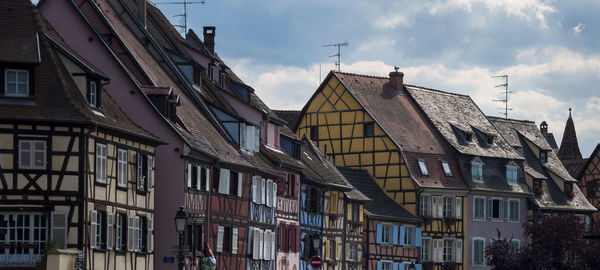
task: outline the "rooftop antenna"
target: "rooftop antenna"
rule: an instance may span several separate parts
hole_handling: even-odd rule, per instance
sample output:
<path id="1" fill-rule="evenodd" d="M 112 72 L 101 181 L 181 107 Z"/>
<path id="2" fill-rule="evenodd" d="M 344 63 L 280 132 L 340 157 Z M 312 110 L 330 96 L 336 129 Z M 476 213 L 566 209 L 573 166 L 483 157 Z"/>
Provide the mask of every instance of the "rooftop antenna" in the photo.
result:
<path id="1" fill-rule="evenodd" d="M 492 101 L 499 102 L 503 102 L 504 104 L 504 108 L 496 108 L 505 112 L 500 112 L 501 115 L 504 115 L 505 118 L 508 118 L 508 110 L 512 111 L 514 109 L 508 107 L 509 98 L 509 94 L 513 92 L 508 90 L 508 75 L 504 74 L 503 75 L 493 76 L 491 77 L 494 78 L 504 78 L 504 83 L 499 85 L 494 86 L 497 87 L 504 87 L 504 92 L 501 94 L 505 94 L 503 99 L 495 100 Z"/>
<path id="2" fill-rule="evenodd" d="M 345 42 L 332 44 L 323 45 L 323 47 L 333 47 L 333 46 L 337 47 L 337 54 L 336 54 L 329 56 L 330 58 L 333 57 L 337 57 L 337 61 L 335 62 L 335 66 L 336 66 L 338 71 L 341 71 L 340 62 L 341 64 L 341 47 L 344 46 L 348 46 L 349 43 L 347 41 L 343 41 Z"/>
<path id="3" fill-rule="evenodd" d="M 183 13 L 172 16 L 175 17 L 182 17 L 182 24 L 176 25 L 172 25 L 179 28 L 183 31 L 182 35 L 185 36 L 187 32 L 187 5 L 190 4 L 200 4 L 204 5 L 205 1 L 204 0 L 200 1 L 195 1 L 181 0 L 183 1 L 167 2 L 153 2 L 153 4 L 157 5 L 161 5 L 165 4 L 170 5 L 183 5 Z"/>

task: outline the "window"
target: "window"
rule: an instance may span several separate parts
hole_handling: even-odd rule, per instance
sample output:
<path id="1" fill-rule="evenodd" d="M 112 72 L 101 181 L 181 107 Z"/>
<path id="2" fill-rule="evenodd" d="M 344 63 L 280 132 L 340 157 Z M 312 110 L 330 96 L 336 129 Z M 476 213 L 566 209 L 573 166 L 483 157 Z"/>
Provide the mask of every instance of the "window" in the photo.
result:
<path id="1" fill-rule="evenodd" d="M 308 210 L 313 213 L 320 212 L 321 208 L 321 199 L 322 195 L 320 190 L 314 187 L 310 187 L 312 188 L 309 188 L 309 197 L 308 195 L 309 201 L 309 205 Z"/>
<path id="2" fill-rule="evenodd" d="M 230 173 L 230 177 L 229 181 L 230 181 L 229 189 L 229 194 L 237 194 L 238 188 L 238 172 L 234 172 L 232 170 Z"/>
<path id="3" fill-rule="evenodd" d="M 106 243 L 107 237 L 106 238 L 107 221 L 107 217 L 106 212 L 94 210 L 93 209 L 91 213 L 90 226 L 90 247 L 98 249 L 107 249 Z"/>
<path id="4" fill-rule="evenodd" d="M 240 145 L 241 145 L 242 150 L 250 151 L 251 152 L 255 152 L 259 150 L 259 129 L 255 126 L 249 124 L 243 123 L 242 122 L 240 129 L 241 141 Z"/>
<path id="5" fill-rule="evenodd" d="M 152 157 L 138 152 L 137 159 L 137 189 L 141 191 L 149 191 L 151 186 L 150 180 L 149 176 L 151 176 L 152 169 Z"/>
<path id="6" fill-rule="evenodd" d="M 328 240 L 329 242 L 329 257 L 331 260 L 335 260 L 336 256 L 336 244 L 335 240 Z"/>
<path id="7" fill-rule="evenodd" d="M 514 185 L 517 184 L 517 167 L 515 166 L 506 166 L 506 174 L 507 182 Z"/>
<path id="8" fill-rule="evenodd" d="M 472 142 L 472 133 L 465 133 L 465 142 L 470 143 Z"/>
<path id="9" fill-rule="evenodd" d="M 473 238 L 473 255 L 472 261 L 473 259 L 473 265 L 484 265 L 485 261 L 485 254 L 484 256 L 485 250 L 485 240 L 482 238 Z"/>
<path id="10" fill-rule="evenodd" d="M 29 96 L 29 71 L 25 70 L 5 69 L 5 96 L 24 97 Z"/>
<path id="11" fill-rule="evenodd" d="M 196 181 L 198 176 L 198 167 L 193 165 L 189 167 L 190 169 L 191 174 L 189 179 L 190 184 L 190 188 L 194 189 L 198 189 L 198 181 Z"/>
<path id="12" fill-rule="evenodd" d="M 138 238 L 138 243 L 139 251 L 142 252 L 147 252 L 147 242 L 148 240 L 147 235 L 148 237 L 147 230 L 148 230 L 147 223 L 147 218 L 142 216 L 140 216 L 137 230 L 138 235 L 137 240 Z"/>
<path id="13" fill-rule="evenodd" d="M 393 268 L 393 262 L 389 261 L 381 261 L 377 263 L 381 265 L 382 266 L 377 268 L 379 269 L 384 270 L 392 270 Z"/>
<path id="14" fill-rule="evenodd" d="M 318 127 L 316 126 L 311 126 L 310 129 L 310 139 L 313 140 L 317 140 L 319 139 L 318 134 L 319 136 Z"/>
<path id="15" fill-rule="evenodd" d="M 519 222 L 519 211 L 520 213 L 519 204 L 519 200 L 515 199 L 509 199 L 509 214 L 508 218 L 510 222 L 511 221 Z"/>
<path id="16" fill-rule="evenodd" d="M 406 226 L 405 236 L 404 244 L 409 246 L 413 246 L 415 243 L 415 227 L 411 226 Z"/>
<path id="17" fill-rule="evenodd" d="M 39 260 L 40 256 L 43 252 L 47 240 L 46 236 L 48 231 L 47 220 L 47 216 L 41 213 L 0 213 L 0 229 L 3 233 L 0 236 L 0 243 L 4 246 L 0 248 L 0 254 L 2 257 L 2 264 L 4 269 L 21 269 L 25 268 L 14 267 L 14 262 L 25 262 L 26 258 L 28 263 L 30 258 Z M 61 245 L 63 242 L 62 238 L 66 238 L 64 232 L 67 230 L 62 227 L 59 235 L 53 234 L 54 238 L 60 238 Z M 59 219 L 62 224 L 66 219 L 63 212 L 59 215 L 53 216 Z"/>
<path id="18" fill-rule="evenodd" d="M 126 215 L 121 213 L 117 213 L 116 228 L 116 242 L 115 249 L 118 250 L 127 250 L 127 241 L 126 243 L 127 235 L 127 217 Z"/>
<path id="19" fill-rule="evenodd" d="M 89 86 L 89 103 L 92 107 L 97 108 L 98 102 L 98 96 L 97 83 L 93 81 L 90 81 Z"/>
<path id="20" fill-rule="evenodd" d="M 359 220 L 359 213 L 360 215 L 359 210 L 358 204 L 354 203 L 353 205 L 352 203 L 352 221 L 358 222 Z"/>
<path id="21" fill-rule="evenodd" d="M 223 251 L 226 252 L 231 252 L 232 246 L 231 231 L 231 227 L 224 227 L 223 247 Z"/>
<path id="22" fill-rule="evenodd" d="M 107 145 L 105 144 L 101 144 L 97 143 L 96 146 L 96 152 L 95 173 L 96 181 L 102 183 L 106 183 L 107 167 Z"/>
<path id="23" fill-rule="evenodd" d="M 450 177 L 454 176 L 453 175 L 449 166 L 448 162 L 446 161 L 442 161 L 441 164 L 442 162 L 442 167 L 444 171 L 445 175 L 445 176 Z"/>
<path id="24" fill-rule="evenodd" d="M 535 179 L 534 178 L 533 184 L 533 188 L 534 192 L 538 192 L 540 191 L 542 187 L 541 186 L 541 180 Z"/>
<path id="25" fill-rule="evenodd" d="M 446 217 L 450 217 L 454 216 L 453 214 L 453 210 L 454 198 L 452 197 L 443 197 L 443 216 Z"/>
<path id="26" fill-rule="evenodd" d="M 474 162 L 471 163 L 471 170 L 472 180 L 477 182 L 481 182 L 483 181 L 482 176 L 482 171 L 483 163 L 474 161 Z"/>
<path id="27" fill-rule="evenodd" d="M 473 208 L 473 219 L 482 221 L 485 220 L 485 197 L 477 197 L 477 196 L 473 198 L 474 202 L 473 203 L 474 207 Z"/>
<path id="28" fill-rule="evenodd" d="M 363 128 L 363 133 L 364 137 L 373 137 L 374 135 L 374 123 L 372 122 L 367 122 L 369 123 L 364 123 Z"/>
<path id="29" fill-rule="evenodd" d="M 546 163 L 547 161 L 547 152 L 543 150 L 540 150 L 540 160 L 542 163 Z"/>
<path id="30" fill-rule="evenodd" d="M 494 139 L 494 137 L 492 136 L 486 136 L 486 144 L 489 146 L 493 145 Z"/>
<path id="31" fill-rule="evenodd" d="M 47 165 L 46 159 L 46 141 L 38 140 L 19 140 L 19 169 L 46 169 Z"/>
<path id="32" fill-rule="evenodd" d="M 349 245 L 349 260 L 353 261 L 357 261 L 357 246 L 355 245 Z"/>
<path id="33" fill-rule="evenodd" d="M 424 216 L 430 216 L 431 214 L 430 196 L 421 195 L 421 215 Z"/>
<path id="34" fill-rule="evenodd" d="M 381 224 L 381 244 L 392 244 L 393 240 L 393 226 L 390 224 Z"/>
<path id="35" fill-rule="evenodd" d="M 443 254 L 443 261 L 446 262 L 453 262 L 454 260 L 455 239 L 444 239 Z"/>
<path id="36" fill-rule="evenodd" d="M 509 245 L 510 245 L 510 249 L 512 253 L 519 253 L 520 247 L 520 241 L 517 239 L 511 239 Z"/>
<path id="37" fill-rule="evenodd" d="M 423 238 L 422 241 L 421 256 L 421 260 L 425 262 L 432 261 L 432 239 L 430 238 Z"/>
<path id="38" fill-rule="evenodd" d="M 495 198 L 492 198 L 488 199 L 488 218 L 493 219 L 501 219 L 502 217 L 502 199 Z"/>
<path id="39" fill-rule="evenodd" d="M 594 179 L 592 183 L 596 185 L 595 186 L 593 189 L 595 192 L 596 197 L 599 197 L 600 195 L 600 179 Z"/>
<path id="40" fill-rule="evenodd" d="M 127 187 L 128 159 L 128 151 L 124 149 L 118 149 L 118 166 L 117 170 L 118 186 L 125 187 Z"/>
<path id="41" fill-rule="evenodd" d="M 57 243 L 61 248 L 67 248 L 67 232 L 68 228 L 67 217 L 67 213 L 63 212 L 51 212 L 51 218 L 50 222 L 51 228 L 50 235 L 51 233 L 51 239 Z M 0 216 L 0 227 L 6 227 L 2 225 L 2 221 L 5 219 Z M 40 221 L 43 227 L 45 227 L 45 219 L 41 219 Z M 9 215 L 9 221 L 11 215 Z M 7 229 L 5 228 L 0 228 L 1 229 Z"/>
<path id="42" fill-rule="evenodd" d="M 424 160 L 418 160 L 419 167 L 421 172 L 421 175 L 426 176 L 430 175 L 428 173 L 428 171 Z"/>

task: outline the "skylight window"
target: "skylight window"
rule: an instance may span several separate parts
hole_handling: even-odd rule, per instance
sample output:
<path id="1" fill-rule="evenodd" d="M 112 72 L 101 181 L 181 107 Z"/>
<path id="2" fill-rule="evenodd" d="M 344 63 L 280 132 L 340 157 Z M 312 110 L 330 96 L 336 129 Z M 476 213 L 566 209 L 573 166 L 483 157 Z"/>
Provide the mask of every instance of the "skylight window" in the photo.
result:
<path id="1" fill-rule="evenodd" d="M 450 177 L 453 176 L 451 170 L 447 161 L 442 161 L 442 167 L 446 176 Z"/>
<path id="2" fill-rule="evenodd" d="M 424 176 L 428 176 L 429 175 L 428 172 L 426 165 L 424 160 L 418 160 L 419 167 L 422 175 Z"/>

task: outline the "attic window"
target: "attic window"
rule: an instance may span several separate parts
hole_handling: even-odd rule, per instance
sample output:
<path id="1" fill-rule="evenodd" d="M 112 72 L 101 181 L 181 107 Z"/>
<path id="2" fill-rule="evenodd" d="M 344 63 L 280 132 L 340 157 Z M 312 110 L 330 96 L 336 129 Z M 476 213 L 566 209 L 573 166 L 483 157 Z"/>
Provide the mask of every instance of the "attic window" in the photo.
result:
<path id="1" fill-rule="evenodd" d="M 25 97 L 29 96 L 29 70 L 5 69 L 5 95 L 15 97 Z"/>
<path id="2" fill-rule="evenodd" d="M 453 176 L 451 170 L 447 161 L 442 161 L 441 164 L 442 162 L 442 167 L 446 176 L 450 177 Z"/>
<path id="3" fill-rule="evenodd" d="M 225 76 L 225 72 L 221 71 L 219 74 L 219 84 L 222 88 L 224 86 Z"/>
<path id="4" fill-rule="evenodd" d="M 564 186 L 564 190 L 566 194 L 570 197 L 574 197 L 573 188 L 573 184 L 571 183 L 565 183 Z"/>
<path id="5" fill-rule="evenodd" d="M 470 143 L 472 142 L 472 133 L 466 133 L 464 134 L 465 142 Z"/>
<path id="6" fill-rule="evenodd" d="M 489 146 L 493 145 L 494 139 L 494 137 L 492 136 L 486 136 L 486 142 L 488 146 Z"/>
<path id="7" fill-rule="evenodd" d="M 541 195 L 541 180 L 537 179 L 534 179 L 533 184 L 533 189 L 535 193 L 539 195 L 540 193 Z"/>
<path id="8" fill-rule="evenodd" d="M 507 165 L 506 168 L 506 178 L 508 183 L 512 185 L 516 185 L 517 183 L 517 166 L 509 165 Z"/>
<path id="9" fill-rule="evenodd" d="M 364 137 L 370 137 L 374 136 L 374 123 L 372 122 L 367 122 L 369 123 L 364 123 L 363 130 Z"/>
<path id="10" fill-rule="evenodd" d="M 482 163 L 478 161 L 473 161 L 471 164 L 471 172 L 472 180 L 478 182 L 482 182 L 483 180 L 482 175 L 482 171 L 483 163 Z"/>
<path id="11" fill-rule="evenodd" d="M 98 96 L 99 96 L 97 87 L 97 83 L 95 81 L 91 81 L 89 82 L 88 97 L 88 101 L 91 107 L 97 108 L 98 106 Z"/>
<path id="12" fill-rule="evenodd" d="M 541 163 L 546 163 L 547 161 L 547 152 L 543 150 L 541 150 L 540 153 L 540 159 Z"/>
<path id="13" fill-rule="evenodd" d="M 423 176 L 427 176 L 429 175 L 428 172 L 426 165 L 424 160 L 420 160 L 419 158 L 418 162 L 421 173 Z"/>

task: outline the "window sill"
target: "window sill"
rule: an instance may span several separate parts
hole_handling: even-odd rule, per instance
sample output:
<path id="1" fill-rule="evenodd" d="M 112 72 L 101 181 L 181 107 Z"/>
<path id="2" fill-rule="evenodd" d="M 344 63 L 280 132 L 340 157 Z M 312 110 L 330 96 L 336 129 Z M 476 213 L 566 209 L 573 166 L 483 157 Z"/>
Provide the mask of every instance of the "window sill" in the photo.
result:
<path id="1" fill-rule="evenodd" d="M 96 186 L 101 186 L 106 187 L 107 185 L 107 183 L 106 182 L 102 182 L 96 181 L 94 182 Z"/>
<path id="2" fill-rule="evenodd" d="M 136 189 L 136 194 L 139 195 L 147 195 L 147 193 L 150 193 L 148 191 L 144 190 L 142 190 Z"/>
<path id="3" fill-rule="evenodd" d="M 117 185 L 116 188 L 117 190 L 126 191 L 128 190 L 127 186 L 123 186 Z"/>

